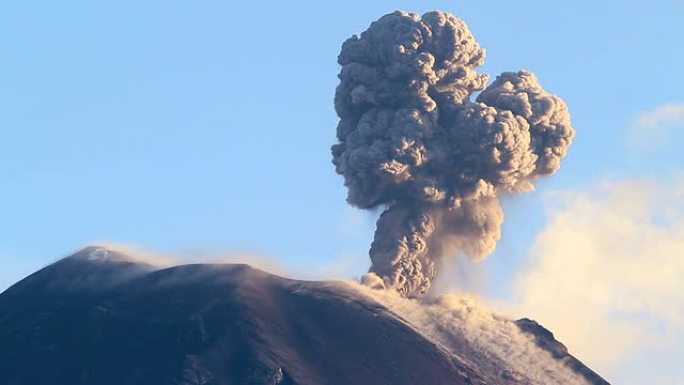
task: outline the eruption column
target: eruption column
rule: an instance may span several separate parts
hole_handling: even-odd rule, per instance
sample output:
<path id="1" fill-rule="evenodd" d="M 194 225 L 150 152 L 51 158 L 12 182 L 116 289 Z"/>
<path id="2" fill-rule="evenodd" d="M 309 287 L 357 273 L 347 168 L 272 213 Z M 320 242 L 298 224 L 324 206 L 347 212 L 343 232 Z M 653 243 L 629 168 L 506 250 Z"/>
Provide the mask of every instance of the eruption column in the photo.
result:
<path id="1" fill-rule="evenodd" d="M 534 74 L 525 70 L 501 74 L 487 87 L 488 76 L 475 70 L 484 63 L 485 54 L 463 21 L 450 14 L 436 11 L 420 15 L 398 11 L 380 18 L 359 36 L 353 36 L 344 43 L 338 59 L 341 69 L 335 97 L 335 108 L 340 119 L 337 129 L 338 143 L 332 146 L 333 163 L 348 189 L 348 203 L 360 208 L 386 207 L 379 219 L 370 252 L 372 263 L 370 271 L 382 280 L 382 286 L 399 291 L 403 296 L 412 297 L 427 293 L 441 259 L 461 253 L 480 260 L 492 252 L 499 237 L 503 214 L 498 199 L 501 194 L 530 191 L 536 178 L 555 173 L 575 134 L 566 105 L 560 98 L 543 90 Z M 472 102 L 471 95 L 479 91 L 480 95 Z"/>

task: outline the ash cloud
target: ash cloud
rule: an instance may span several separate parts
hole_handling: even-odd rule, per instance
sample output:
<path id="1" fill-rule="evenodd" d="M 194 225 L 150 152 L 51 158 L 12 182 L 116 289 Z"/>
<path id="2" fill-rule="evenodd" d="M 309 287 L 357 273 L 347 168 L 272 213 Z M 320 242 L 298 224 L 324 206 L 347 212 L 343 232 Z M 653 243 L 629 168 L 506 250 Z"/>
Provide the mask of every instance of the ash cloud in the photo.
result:
<path id="1" fill-rule="evenodd" d="M 500 235 L 503 214 L 498 198 L 502 194 L 531 191 L 534 179 L 557 172 L 574 135 L 566 105 L 560 98 L 545 91 L 533 73 L 524 70 L 500 74 L 488 87 L 488 75 L 475 70 L 485 61 L 485 50 L 479 46 L 465 23 L 451 14 L 436 11 L 421 15 L 398 11 L 380 18 L 359 36 L 354 35 L 344 43 L 338 58 L 341 69 L 335 96 L 335 108 L 340 119 L 337 129 L 338 143 L 332 146 L 333 163 L 348 189 L 348 203 L 363 209 L 383 207 L 370 251 L 372 278 L 366 279 L 410 298 L 427 292 L 443 259 L 461 252 L 475 259 L 482 259 L 492 252 Z M 472 95 L 480 92 L 473 102 Z"/>

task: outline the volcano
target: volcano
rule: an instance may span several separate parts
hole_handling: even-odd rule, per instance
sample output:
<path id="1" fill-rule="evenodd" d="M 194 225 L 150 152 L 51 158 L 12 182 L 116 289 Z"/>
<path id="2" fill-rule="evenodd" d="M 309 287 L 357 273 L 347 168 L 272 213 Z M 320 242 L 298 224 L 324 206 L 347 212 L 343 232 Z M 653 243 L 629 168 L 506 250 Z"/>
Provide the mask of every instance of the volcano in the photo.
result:
<path id="1" fill-rule="evenodd" d="M 508 320 L 497 316 L 495 333 L 473 335 L 464 325 L 483 322 L 471 330 L 486 330 L 489 321 L 478 321 L 471 308 L 447 309 L 397 297 L 389 302 L 390 293 L 378 293 L 349 281 L 302 281 L 279 277 L 243 264 L 194 264 L 161 267 L 134 260 L 135 256 L 100 247 L 90 247 L 34 273 L 0 294 L 0 383 L 8 385 L 149 384 L 205 385 L 254 384 L 284 385 L 389 384 L 399 385 L 522 384 L 608 384 L 574 357 L 545 329 L 532 320 Z"/>

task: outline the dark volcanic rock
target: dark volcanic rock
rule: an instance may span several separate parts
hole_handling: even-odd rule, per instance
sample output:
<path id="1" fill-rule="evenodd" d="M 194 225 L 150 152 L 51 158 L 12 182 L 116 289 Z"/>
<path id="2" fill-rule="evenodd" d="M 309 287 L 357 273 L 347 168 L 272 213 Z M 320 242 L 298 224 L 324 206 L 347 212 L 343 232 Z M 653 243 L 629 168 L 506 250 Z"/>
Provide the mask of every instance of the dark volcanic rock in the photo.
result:
<path id="1" fill-rule="evenodd" d="M 609 385 L 609 383 L 602 378 L 596 373 L 569 354 L 567 348 L 560 342 L 555 339 L 553 334 L 535 321 L 525 318 L 516 321 L 516 323 L 522 331 L 534 336 L 536 342 L 538 346 L 547 351 L 555 358 L 563 362 L 577 373 L 586 378 L 591 384 L 600 385 Z"/>
<path id="2" fill-rule="evenodd" d="M 466 367 L 378 303 L 367 299 L 348 297 L 331 285 L 285 279 L 242 265 L 185 265 L 162 269 L 131 261 L 124 255 L 89 247 L 30 276 L 0 294 L 0 383 L 8 385 L 149 384 L 207 385 L 212 384 L 267 384 L 272 385 L 361 384 L 485 384 L 476 368 Z M 551 337 L 540 334 L 538 343 L 545 344 Z M 596 375 L 576 360 L 579 368 Z M 558 354 L 571 357 L 562 348 Z"/>

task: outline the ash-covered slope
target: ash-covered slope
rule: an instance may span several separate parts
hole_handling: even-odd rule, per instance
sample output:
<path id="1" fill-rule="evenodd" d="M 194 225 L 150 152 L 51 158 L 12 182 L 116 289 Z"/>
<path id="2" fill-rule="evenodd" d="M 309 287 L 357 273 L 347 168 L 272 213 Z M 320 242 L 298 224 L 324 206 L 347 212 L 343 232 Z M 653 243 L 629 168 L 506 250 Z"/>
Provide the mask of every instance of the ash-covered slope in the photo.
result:
<path id="1" fill-rule="evenodd" d="M 328 384 L 521 384 L 536 383 L 524 374 L 529 368 L 512 369 L 485 348 L 455 332 L 451 340 L 448 329 L 438 336 L 432 328 L 426 332 L 411 314 L 396 304 L 388 305 L 350 283 L 297 281 L 274 276 L 245 265 L 189 265 L 161 268 L 134 261 L 122 254 L 97 248 L 88 248 L 37 272 L 0 294 L 0 383 L 9 385 L 92 384 L 294 384 L 305 385 Z M 566 369 L 576 383 L 603 384 L 607 383 L 560 348 L 551 335 L 525 325 L 536 345 L 557 349 L 547 355 Z"/>

